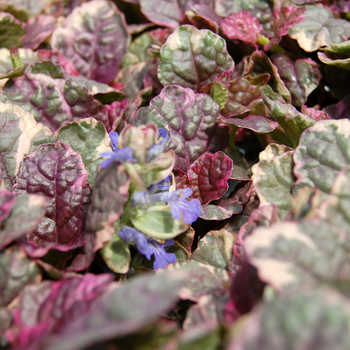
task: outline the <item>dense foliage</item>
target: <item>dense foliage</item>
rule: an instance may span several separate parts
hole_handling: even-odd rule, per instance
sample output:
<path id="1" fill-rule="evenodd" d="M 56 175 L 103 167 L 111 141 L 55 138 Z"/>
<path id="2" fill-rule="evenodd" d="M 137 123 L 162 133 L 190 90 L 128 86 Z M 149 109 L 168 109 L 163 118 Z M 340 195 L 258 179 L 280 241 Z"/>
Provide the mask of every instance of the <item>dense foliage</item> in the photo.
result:
<path id="1" fill-rule="evenodd" d="M 113 0 L 0 0 L 0 348 L 24 350 L 133 349 L 318 350 L 350 349 L 350 39 L 350 4 L 344 0 Z"/>

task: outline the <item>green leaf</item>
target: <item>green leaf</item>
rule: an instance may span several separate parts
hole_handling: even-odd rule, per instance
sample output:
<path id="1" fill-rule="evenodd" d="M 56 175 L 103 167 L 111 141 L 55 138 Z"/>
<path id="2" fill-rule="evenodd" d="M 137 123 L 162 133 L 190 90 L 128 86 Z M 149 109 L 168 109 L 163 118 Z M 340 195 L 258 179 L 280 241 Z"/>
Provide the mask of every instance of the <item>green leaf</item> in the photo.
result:
<path id="1" fill-rule="evenodd" d="M 201 87 L 213 81 L 216 75 L 228 70 L 232 71 L 234 67 L 234 62 L 227 52 L 225 40 L 209 30 L 199 30 L 192 26 L 184 25 L 179 27 L 169 36 L 160 53 L 160 63 L 158 69 L 158 77 L 160 81 L 164 86 L 173 84 L 191 88 L 196 91 L 199 91 Z"/>
<path id="2" fill-rule="evenodd" d="M 341 280 L 350 280 L 350 259 L 349 255 L 350 243 L 350 238 L 323 220 L 310 220 L 299 222 L 286 222 L 276 223 L 268 227 L 258 227 L 244 240 L 244 247 L 250 262 L 258 269 L 259 277 L 277 290 L 290 293 L 299 292 L 301 288 L 316 288 L 321 284 L 327 284 Z"/>
<path id="3" fill-rule="evenodd" d="M 111 240 L 105 243 L 103 247 L 101 248 L 100 253 L 109 268 L 116 273 L 120 273 L 124 274 L 128 272 L 131 259 L 130 250 L 129 252 L 128 244 L 124 242 L 124 241 L 118 234 L 114 234 Z"/>
<path id="4" fill-rule="evenodd" d="M 21 162 L 25 156 L 33 151 L 35 147 L 43 143 L 51 142 L 55 142 L 56 138 L 48 128 L 41 124 L 36 122 L 32 114 L 26 112 L 18 106 L 10 104 L 6 104 L 0 103 L 0 123 L 1 127 L 0 132 L 0 164 L 1 176 L 4 181 L 6 188 L 10 190 L 15 182 L 15 177 L 18 172 Z"/>
<path id="5" fill-rule="evenodd" d="M 284 144 L 293 148 L 295 148 L 298 144 L 301 133 L 308 128 L 315 124 L 315 120 L 299 112 L 296 108 L 289 104 L 285 104 L 278 101 L 274 101 L 267 97 L 268 96 L 263 96 L 263 100 L 268 110 L 268 115 L 274 120 L 278 122 L 282 130 L 278 128 L 270 134 L 273 139 L 278 143 Z"/>
<path id="6" fill-rule="evenodd" d="M 191 259 L 205 264 L 209 264 L 217 268 L 227 269 L 227 265 L 231 258 L 233 253 L 233 245 L 235 241 L 235 236 L 230 232 L 224 229 L 217 231 L 210 231 L 198 242 L 198 246 L 191 258 Z"/>
<path id="7" fill-rule="evenodd" d="M 150 236 L 160 239 L 167 239 L 172 238 L 187 230 L 189 226 L 181 220 L 177 220 L 173 219 L 169 206 L 157 206 L 159 205 L 148 208 L 146 211 L 138 211 L 137 214 L 131 217 L 131 220 L 136 229 Z"/>
<path id="8" fill-rule="evenodd" d="M 112 151 L 110 144 L 110 139 L 103 124 L 97 121 L 92 117 L 70 123 L 57 130 L 55 134 L 59 141 L 68 145 L 75 151 L 79 153 L 81 156 L 86 169 L 89 173 L 87 181 L 90 185 L 94 186 L 95 179 L 98 167 L 104 159 L 100 157 L 100 154 L 104 152 Z"/>
<path id="9" fill-rule="evenodd" d="M 0 47 L 5 48 L 9 48 L 12 46 L 17 47 L 21 47 L 23 44 L 23 38 L 26 33 L 26 30 L 23 24 L 9 13 L 1 12 L 0 15 Z"/>
<path id="10" fill-rule="evenodd" d="M 214 81 L 210 91 L 210 94 L 214 101 L 218 103 L 221 111 L 225 107 L 229 93 L 227 88 L 225 84 L 221 81 L 217 79 L 214 79 Z"/>
<path id="11" fill-rule="evenodd" d="M 64 74 L 60 65 L 56 65 L 54 64 L 50 61 L 46 61 L 42 62 L 38 62 L 31 66 L 31 73 L 35 74 L 42 73 L 51 77 L 55 79 L 58 78 L 63 78 L 64 80 Z"/>
<path id="12" fill-rule="evenodd" d="M 315 187 L 321 190 L 324 197 L 330 193 L 332 184 L 340 170 L 350 165 L 350 141 L 349 137 L 350 131 L 350 121 L 346 119 L 338 120 L 323 120 L 318 122 L 303 133 L 300 139 L 299 145 L 296 149 L 294 155 L 294 173 L 297 179 L 293 191 L 296 193 L 303 186 Z"/>
<path id="13" fill-rule="evenodd" d="M 284 154 L 261 160 L 254 169 L 254 176 L 255 180 L 254 183 L 260 202 L 260 207 L 272 204 L 276 205 L 280 218 L 284 219 L 293 207 L 292 206 L 292 201 L 293 197 L 291 193 L 291 190 L 295 180 L 293 173 L 293 151 L 289 151 Z M 285 147 L 278 145 L 281 150 Z M 267 148 L 271 148 L 270 144 Z"/>
<path id="14" fill-rule="evenodd" d="M 326 64 L 338 67 L 343 69 L 350 70 L 350 40 L 337 44 L 334 44 L 322 49 L 324 52 L 318 52 L 318 56 L 321 61 Z"/>

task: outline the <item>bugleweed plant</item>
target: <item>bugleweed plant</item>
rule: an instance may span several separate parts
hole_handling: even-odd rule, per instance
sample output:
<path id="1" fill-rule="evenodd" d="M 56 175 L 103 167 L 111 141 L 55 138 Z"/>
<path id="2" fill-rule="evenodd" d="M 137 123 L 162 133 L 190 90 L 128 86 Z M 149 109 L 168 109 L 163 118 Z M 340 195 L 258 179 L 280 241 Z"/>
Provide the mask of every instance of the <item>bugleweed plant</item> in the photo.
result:
<path id="1" fill-rule="evenodd" d="M 93 0 L 0 0 L 0 348 L 23 350 L 187 350 L 350 350 L 350 15 L 349 1 L 341 0 Z"/>

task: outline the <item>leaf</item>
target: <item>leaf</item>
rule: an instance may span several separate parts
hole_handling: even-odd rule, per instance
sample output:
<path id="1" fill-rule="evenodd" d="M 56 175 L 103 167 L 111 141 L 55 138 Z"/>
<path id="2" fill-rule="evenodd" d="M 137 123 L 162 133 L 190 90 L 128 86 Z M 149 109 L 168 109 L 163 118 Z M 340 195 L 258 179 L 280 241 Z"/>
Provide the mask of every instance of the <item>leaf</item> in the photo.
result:
<path id="1" fill-rule="evenodd" d="M 54 16 L 38 15 L 40 16 L 29 18 L 25 27 L 27 33 L 23 39 L 23 48 L 37 49 L 40 45 L 42 43 L 51 35 L 56 25 L 56 20 Z"/>
<path id="2" fill-rule="evenodd" d="M 42 73 L 36 74 L 29 74 L 29 73 L 17 78 L 9 80 L 1 92 L 0 100 L 5 103 L 10 102 L 15 104 L 32 113 L 36 121 L 40 122 L 54 132 L 67 122 L 92 116 L 96 119 L 100 118 L 99 108 L 101 106 L 88 91 L 86 88 L 78 86 L 69 79 L 54 79 Z"/>
<path id="3" fill-rule="evenodd" d="M 159 128 L 164 128 L 167 124 L 165 120 L 163 119 L 162 118 L 160 114 L 157 110 L 150 107 L 142 107 L 137 110 L 137 111 L 135 115 L 132 119 L 131 121 L 131 125 L 136 126 L 154 124 Z"/>
<path id="4" fill-rule="evenodd" d="M 110 143 L 110 139 L 103 124 L 91 117 L 75 122 L 67 124 L 55 132 L 57 139 L 69 146 L 76 152 L 80 154 L 85 167 L 88 172 L 88 177 L 87 181 L 92 187 L 94 184 L 98 166 L 102 163 L 103 159 L 99 155 L 104 152 L 111 151 Z"/>
<path id="5" fill-rule="evenodd" d="M 91 1 L 75 8 L 67 17 L 61 27 L 56 28 L 52 35 L 51 41 L 51 45 L 53 49 L 59 52 L 63 59 L 72 62 L 81 76 L 104 83 L 110 82 L 117 74 L 119 70 L 119 65 L 126 51 L 129 38 L 125 23 L 124 16 L 112 2 L 101 0 L 96 1 Z"/>
<path id="6" fill-rule="evenodd" d="M 225 40 L 208 30 L 199 30 L 192 26 L 185 25 L 179 27 L 170 35 L 160 51 L 160 63 L 158 69 L 158 77 L 160 81 L 164 86 L 174 84 L 191 88 L 196 91 L 200 91 L 201 87 L 214 80 L 216 75 L 228 70 L 233 72 L 234 66 L 234 62 L 227 52 Z"/>
<path id="7" fill-rule="evenodd" d="M 161 26 L 164 26 L 175 29 L 183 19 L 184 16 L 179 5 L 177 0 L 161 0 L 157 2 L 154 2 L 146 0 L 140 0 L 141 11 L 145 16 L 147 18 L 152 22 Z"/>
<path id="8" fill-rule="evenodd" d="M 222 121 L 226 124 L 230 125 L 234 125 L 238 127 L 249 129 L 257 133 L 269 133 L 275 130 L 278 126 L 279 125 L 277 121 L 274 121 L 262 115 L 248 115 L 250 116 L 243 118 L 245 119 L 236 118 L 232 118 L 222 119 Z"/>
<path id="9" fill-rule="evenodd" d="M 271 118 L 279 123 L 280 128 L 271 133 L 271 137 L 277 142 L 295 148 L 298 144 L 301 133 L 308 128 L 315 124 L 315 120 L 299 112 L 296 108 L 289 104 L 285 104 L 278 101 L 274 101 L 264 95 L 263 101 L 268 110 L 268 114 Z"/>
<path id="10" fill-rule="evenodd" d="M 250 262 L 258 269 L 259 277 L 277 290 L 290 293 L 299 292 L 301 288 L 316 288 L 321 284 L 326 284 L 342 280 L 349 280 L 350 262 L 348 255 L 348 251 L 350 247 L 350 238 L 332 228 L 325 220 L 309 220 L 302 222 L 286 222 L 276 223 L 269 227 L 259 227 L 253 230 L 252 234 L 245 239 L 244 247 Z"/>
<path id="11" fill-rule="evenodd" d="M 15 203 L 15 195 L 11 192 L 5 189 L 0 187 L 0 227 L 3 220 L 7 218 L 9 216 L 12 209 Z"/>
<path id="12" fill-rule="evenodd" d="M 118 234 L 114 234 L 111 240 L 105 243 L 103 247 L 101 248 L 100 253 L 107 265 L 112 271 L 116 273 L 120 273 L 124 274 L 128 272 L 131 259 L 130 251 L 129 250 L 128 245 Z"/>
<path id="13" fill-rule="evenodd" d="M 169 272 L 165 272 L 156 275 L 150 274 L 133 278 L 130 282 L 122 284 L 113 290 L 95 303 L 90 312 L 86 315 L 80 315 L 71 321 L 62 326 L 58 332 L 45 339 L 43 348 L 53 350 L 65 349 L 70 350 L 83 349 L 94 344 L 134 333 L 157 320 L 160 314 L 166 314 L 176 301 L 178 292 L 184 284 L 185 275 L 181 273 Z M 98 324 L 95 320 L 99 320 Z"/>
<path id="14" fill-rule="evenodd" d="M 220 229 L 222 230 L 208 232 L 198 243 L 198 247 L 191 256 L 191 260 L 194 260 L 205 264 L 209 264 L 217 268 L 227 269 L 228 263 L 232 257 L 233 251 L 233 245 L 235 240 L 235 236 L 230 232 L 224 229 Z"/>
<path id="15" fill-rule="evenodd" d="M 24 1 L 20 0 L 1 0 L 0 6 L 1 10 L 10 13 L 17 18 L 23 21 L 27 21 L 28 17 L 39 15 L 42 11 L 44 7 L 44 3 L 42 0 L 36 1 L 38 0 L 28 0 Z"/>
<path id="16" fill-rule="evenodd" d="M 24 156 L 32 152 L 37 145 L 48 142 L 55 142 L 56 138 L 52 134 L 50 130 L 43 125 L 36 122 L 32 114 L 26 112 L 18 106 L 10 104 L 6 104 L 0 103 L 0 163 L 1 177 L 4 181 L 6 188 L 10 191 L 15 181 L 15 177 L 18 172 L 19 168 Z"/>
<path id="17" fill-rule="evenodd" d="M 332 12 L 326 8 L 315 5 L 305 5 L 306 11 L 304 20 L 293 27 L 289 29 L 289 36 L 298 41 L 299 46 L 307 52 L 312 52 L 317 50 L 323 46 L 328 46 L 341 43 L 350 35 L 350 23 L 347 21 L 339 18 L 335 18 Z"/>
<path id="18" fill-rule="evenodd" d="M 167 267 L 166 271 L 178 270 L 187 272 L 189 276 L 187 280 L 184 288 L 179 291 L 179 297 L 184 300 L 190 300 L 196 302 L 203 296 L 206 295 L 221 291 L 226 287 L 229 282 L 229 275 L 226 270 L 218 268 L 192 260 L 187 262 L 172 264 Z"/>
<path id="19" fill-rule="evenodd" d="M 339 43 L 331 45 L 325 48 L 323 48 L 323 52 L 318 52 L 318 57 L 324 64 L 335 66 L 343 69 L 350 70 L 350 46 L 349 48 L 350 40 Z"/>
<path id="20" fill-rule="evenodd" d="M 306 349 L 311 347 L 320 350 L 325 350 L 333 348 L 341 350 L 345 350 L 349 347 L 350 339 L 348 331 L 349 318 L 349 312 L 348 299 L 333 291 L 329 290 L 315 290 L 305 293 L 298 293 L 289 298 L 282 297 L 278 297 L 268 303 L 265 303 L 256 308 L 241 322 L 237 322 L 231 332 L 234 336 L 227 348 L 229 350 L 255 350 Z"/>
<path id="21" fill-rule="evenodd" d="M 217 120 L 219 113 L 219 108 L 216 102 L 207 94 L 196 94 L 191 89 L 178 86 L 170 86 L 163 89 L 161 93 L 150 102 L 150 107 L 158 111 L 163 120 L 167 121 L 167 125 L 170 135 L 170 140 L 168 144 L 168 148 L 174 150 L 176 158 L 175 165 L 175 169 L 186 173 L 190 165 L 196 161 L 201 155 L 208 151 L 215 152 L 224 148 L 228 140 L 227 127 L 219 127 Z"/>
<path id="22" fill-rule="evenodd" d="M 192 164 L 187 172 L 189 180 L 188 186 L 193 190 L 193 198 L 198 198 L 203 206 L 213 200 L 221 198 L 226 192 L 228 188 L 228 184 L 227 181 L 231 175 L 233 162 L 229 157 L 222 152 L 217 152 L 214 154 L 205 153 Z"/>
<path id="23" fill-rule="evenodd" d="M 318 68 L 318 64 L 309 58 L 305 59 L 298 59 L 294 62 L 285 54 L 275 54 L 271 59 L 276 66 L 282 79 L 289 90 L 291 92 L 293 105 L 299 107 L 306 103 L 308 97 L 312 91 L 316 89 L 322 76 Z"/>
<path id="24" fill-rule="evenodd" d="M 189 226 L 182 220 L 177 220 L 173 219 L 169 206 L 160 206 L 156 205 L 151 207 L 145 211 L 139 212 L 135 215 L 130 218 L 135 228 L 149 236 L 154 237 L 158 239 L 169 239 L 174 237 L 178 235 L 183 232 L 187 231 Z"/>
<path id="25" fill-rule="evenodd" d="M 0 306 L 5 306 L 11 302 L 15 298 L 25 285 L 35 283 L 40 281 L 41 277 L 39 274 L 39 270 L 35 262 L 27 257 L 23 250 L 16 246 L 13 246 L 5 250 L 0 250 L 0 267 L 2 272 L 0 279 L 0 288 L 1 292 L 0 299 Z"/>
<path id="26" fill-rule="evenodd" d="M 43 61 L 41 62 L 37 62 L 31 66 L 31 73 L 34 74 L 42 73 L 49 76 L 54 79 L 58 79 L 60 78 L 64 79 L 65 77 L 64 71 L 60 65 L 56 65 L 54 64 L 50 61 Z"/>
<path id="27" fill-rule="evenodd" d="M 24 195 L 18 198 L 17 198 L 8 217 L 1 223 L 0 238 L 0 249 L 2 249 L 8 244 L 24 235 L 29 234 L 36 229 L 38 225 L 41 221 L 45 214 L 46 205 L 45 204 L 45 197 L 34 195 Z M 7 206 L 10 203 L 6 202 Z"/>
<path id="28" fill-rule="evenodd" d="M 294 151 L 290 151 L 283 154 L 266 160 L 262 160 L 257 164 L 255 176 L 257 180 L 253 182 L 260 201 L 260 207 L 272 204 L 276 205 L 280 217 L 283 220 L 292 209 L 292 197 L 291 190 L 295 180 L 293 173 L 293 155 Z"/>
<path id="29" fill-rule="evenodd" d="M 340 170 L 350 165 L 350 155 L 349 138 L 350 122 L 345 118 L 340 120 L 321 120 L 302 134 L 299 144 L 294 154 L 294 173 L 297 179 L 293 192 L 297 192 L 303 186 L 315 187 L 321 190 L 324 197 L 330 193 L 332 184 Z"/>
<path id="30" fill-rule="evenodd" d="M 92 261 L 95 253 L 98 250 L 108 241 L 113 237 L 114 231 L 114 224 L 122 215 L 124 206 L 128 199 L 129 193 L 130 177 L 126 170 L 121 164 L 114 162 L 107 168 L 103 168 L 98 171 L 95 181 L 95 187 L 91 197 L 91 203 L 86 220 L 86 229 L 85 234 L 86 240 L 86 244 L 83 249 L 79 253 L 72 263 L 67 269 L 69 271 L 79 271 L 88 267 Z"/>
<path id="31" fill-rule="evenodd" d="M 0 12 L 0 47 L 10 49 L 12 46 L 17 47 L 21 47 L 23 44 L 23 38 L 26 33 L 23 23 L 18 20 L 10 14 L 4 12 Z M 11 32 L 11 35 L 7 34 Z"/>
<path id="32" fill-rule="evenodd" d="M 85 206 L 90 203 L 90 198 L 91 188 L 86 182 L 88 174 L 84 167 L 83 163 L 79 154 L 74 151 L 67 145 L 58 142 L 51 144 L 45 144 L 36 148 L 35 152 L 26 157 L 22 163 L 16 179 L 16 183 L 13 189 L 18 196 L 25 194 L 39 194 L 45 197 L 46 201 L 46 214 L 39 224 L 38 228 L 26 236 L 28 242 L 31 242 L 35 250 L 29 254 L 36 257 L 43 256 L 51 248 L 63 251 L 67 251 L 85 244 L 84 233 Z"/>

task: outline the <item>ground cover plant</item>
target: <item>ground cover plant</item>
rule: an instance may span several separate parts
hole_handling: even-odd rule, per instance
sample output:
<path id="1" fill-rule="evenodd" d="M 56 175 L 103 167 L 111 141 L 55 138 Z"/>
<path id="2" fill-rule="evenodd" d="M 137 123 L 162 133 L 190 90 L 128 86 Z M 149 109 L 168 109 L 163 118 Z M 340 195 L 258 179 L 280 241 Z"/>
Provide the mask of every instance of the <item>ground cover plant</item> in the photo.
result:
<path id="1" fill-rule="evenodd" d="M 349 1 L 315 0 L 93 0 L 42 0 L 38 1 L 0 0 L 0 342 L 2 349 L 46 350 L 111 349 L 213 350 L 350 349 L 350 21 Z"/>

